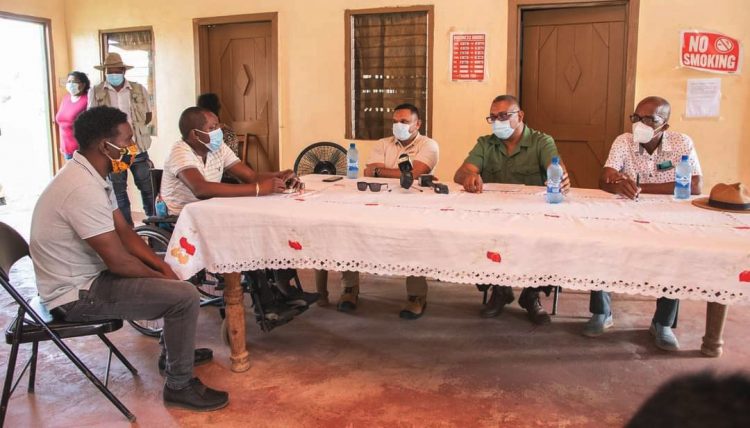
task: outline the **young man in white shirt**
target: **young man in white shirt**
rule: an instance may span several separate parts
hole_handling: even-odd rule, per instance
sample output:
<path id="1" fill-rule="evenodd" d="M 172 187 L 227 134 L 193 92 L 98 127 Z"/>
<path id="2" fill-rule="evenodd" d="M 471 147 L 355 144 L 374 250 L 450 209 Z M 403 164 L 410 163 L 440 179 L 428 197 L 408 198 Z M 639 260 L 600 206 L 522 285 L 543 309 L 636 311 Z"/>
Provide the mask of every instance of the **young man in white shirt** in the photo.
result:
<path id="1" fill-rule="evenodd" d="M 106 178 L 113 170 L 126 168 L 136 150 L 133 146 L 133 132 L 124 113 L 112 107 L 98 107 L 82 113 L 74 123 L 74 132 L 79 148 L 43 192 L 38 201 L 32 217 L 30 249 L 36 275 L 39 295 L 54 317 L 71 323 L 116 318 L 131 320 L 164 318 L 162 352 L 158 365 L 166 369 L 166 381 L 163 392 L 164 404 L 202 411 L 215 410 L 228 405 L 228 393 L 205 387 L 193 374 L 193 364 L 211 359 L 211 350 L 194 348 L 200 297 L 193 285 L 179 280 L 170 267 L 148 247 L 129 225 L 117 206 L 111 182 Z"/>
<path id="2" fill-rule="evenodd" d="M 402 175 L 398 165 L 400 156 L 407 154 L 411 160 L 413 168 L 412 173 L 415 178 L 431 172 L 437 164 L 439 157 L 439 147 L 436 141 L 419 133 L 421 122 L 419 111 L 413 104 L 403 103 L 394 109 L 392 135 L 378 140 L 373 148 L 364 171 L 364 177 L 398 178 Z M 406 280 L 407 300 L 399 316 L 405 319 L 416 319 L 422 316 L 426 307 L 427 282 L 424 277 L 409 276 Z M 346 271 L 342 273 L 342 284 L 343 290 L 337 307 L 339 311 L 348 312 L 355 310 L 358 302 L 359 286 L 359 272 Z M 318 293 L 323 296 L 324 301 L 327 297 L 326 271 L 316 271 L 316 285 Z"/>
<path id="3" fill-rule="evenodd" d="M 702 180 L 701 168 L 693 142 L 686 134 L 668 131 L 671 107 L 667 100 L 660 97 L 651 96 L 642 100 L 630 118 L 633 125 L 633 132 L 620 135 L 614 141 L 600 178 L 600 186 L 603 190 L 635 199 L 639 193 L 672 194 L 675 186 L 675 169 L 683 155 L 687 155 L 692 168 L 691 193 L 698 196 L 701 192 Z M 679 304 L 679 300 L 662 297 L 657 300 L 657 307 L 649 330 L 655 337 L 656 346 L 667 351 L 675 351 L 679 349 L 678 341 L 672 330 L 676 326 Z M 583 334 L 590 337 L 597 337 L 613 325 L 610 293 L 602 291 L 592 291 L 590 301 L 591 319 L 586 323 Z"/>
<path id="4" fill-rule="evenodd" d="M 179 124 L 182 139 L 174 144 L 165 162 L 161 186 L 161 195 L 171 215 L 179 215 L 185 205 L 199 200 L 217 197 L 237 197 L 248 196 L 257 197 L 284 192 L 288 180 L 298 184 L 297 176 L 290 170 L 267 173 L 257 173 L 241 161 L 228 146 L 224 144 L 221 125 L 217 116 L 209 110 L 199 107 L 190 107 L 181 114 Z M 276 285 L 285 298 L 284 303 L 292 308 L 306 307 L 318 299 L 317 293 L 305 293 L 290 284 L 295 273 L 292 269 L 276 270 Z M 267 287 L 259 287 L 266 318 L 272 320 L 289 316 L 297 311 L 280 304 L 276 304 Z M 224 170 L 241 182 L 239 183 L 221 183 Z"/>

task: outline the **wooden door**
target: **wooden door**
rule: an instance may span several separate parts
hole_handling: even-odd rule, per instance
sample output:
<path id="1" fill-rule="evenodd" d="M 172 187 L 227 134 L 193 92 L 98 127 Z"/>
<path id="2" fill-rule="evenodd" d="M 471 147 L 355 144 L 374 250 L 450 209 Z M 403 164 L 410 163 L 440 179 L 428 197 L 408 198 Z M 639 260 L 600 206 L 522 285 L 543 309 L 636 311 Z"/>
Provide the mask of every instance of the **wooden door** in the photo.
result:
<path id="1" fill-rule="evenodd" d="M 246 162 L 257 172 L 279 171 L 279 157 L 278 128 L 275 110 L 277 105 L 272 88 L 276 83 L 274 56 L 272 52 L 272 24 L 268 22 L 251 22 L 211 25 L 207 27 L 208 91 L 218 94 L 222 105 L 220 120 L 232 127 L 239 136 L 246 134 Z"/>
<path id="2" fill-rule="evenodd" d="M 598 179 L 614 139 L 623 130 L 625 78 L 626 26 L 626 5 L 551 9 L 522 12 L 521 106 L 525 113 L 526 122 L 531 128 L 547 133 L 555 139 L 562 158 L 570 173 L 573 187 L 598 188 Z"/>

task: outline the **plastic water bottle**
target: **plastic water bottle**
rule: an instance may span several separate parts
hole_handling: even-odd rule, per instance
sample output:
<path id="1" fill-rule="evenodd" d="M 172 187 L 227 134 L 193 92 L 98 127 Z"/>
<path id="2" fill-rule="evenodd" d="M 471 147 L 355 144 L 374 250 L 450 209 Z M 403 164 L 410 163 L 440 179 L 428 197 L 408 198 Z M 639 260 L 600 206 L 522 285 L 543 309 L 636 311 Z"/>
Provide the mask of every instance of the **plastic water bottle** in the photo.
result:
<path id="1" fill-rule="evenodd" d="M 155 207 L 155 213 L 157 217 L 167 217 L 168 215 L 168 209 L 166 204 L 159 193 L 156 198 Z"/>
<path id="2" fill-rule="evenodd" d="M 563 170 L 560 164 L 559 157 L 555 156 L 547 170 L 547 185 L 546 200 L 548 203 L 555 204 L 563 201 L 563 195 L 561 189 L 561 185 L 563 174 Z"/>
<path id="3" fill-rule="evenodd" d="M 675 182 L 674 197 L 677 199 L 688 199 L 691 194 L 691 181 L 692 169 L 690 164 L 688 155 L 683 155 L 679 163 L 675 169 Z"/>
<path id="4" fill-rule="evenodd" d="M 352 179 L 357 179 L 359 170 L 358 163 L 358 151 L 354 143 L 351 143 L 347 152 L 347 178 Z"/>

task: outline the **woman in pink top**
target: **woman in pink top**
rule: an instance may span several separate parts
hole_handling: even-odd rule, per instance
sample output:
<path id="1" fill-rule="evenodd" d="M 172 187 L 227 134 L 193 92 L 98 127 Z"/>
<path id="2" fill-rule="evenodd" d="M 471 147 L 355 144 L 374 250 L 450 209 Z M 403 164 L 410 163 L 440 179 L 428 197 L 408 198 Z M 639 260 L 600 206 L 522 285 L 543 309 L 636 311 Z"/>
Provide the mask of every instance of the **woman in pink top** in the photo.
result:
<path id="1" fill-rule="evenodd" d="M 56 123 L 59 125 L 61 137 L 61 150 L 66 160 L 71 159 L 74 151 L 78 150 L 78 144 L 74 136 L 73 129 L 73 124 L 78 115 L 86 110 L 88 102 L 88 93 L 90 86 L 90 82 L 86 74 L 78 71 L 74 71 L 68 74 L 66 88 L 68 92 L 64 97 L 55 118 Z"/>

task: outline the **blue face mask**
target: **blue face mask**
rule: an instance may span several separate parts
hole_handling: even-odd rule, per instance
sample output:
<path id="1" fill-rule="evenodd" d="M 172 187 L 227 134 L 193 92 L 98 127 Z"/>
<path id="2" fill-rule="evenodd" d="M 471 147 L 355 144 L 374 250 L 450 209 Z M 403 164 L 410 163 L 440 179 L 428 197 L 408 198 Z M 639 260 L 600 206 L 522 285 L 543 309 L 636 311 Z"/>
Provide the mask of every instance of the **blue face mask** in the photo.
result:
<path id="1" fill-rule="evenodd" d="M 207 144 L 204 143 L 211 152 L 215 152 L 219 150 L 223 141 L 223 132 L 221 127 L 210 132 L 201 131 L 196 129 L 195 131 L 200 132 L 209 136 L 209 143 Z"/>
<path id="2" fill-rule="evenodd" d="M 502 140 L 508 139 L 514 133 L 515 129 L 511 127 L 509 120 L 505 121 L 496 120 L 492 124 L 493 134 Z"/>
<path id="3" fill-rule="evenodd" d="M 124 74 L 108 74 L 110 73 L 106 74 L 106 79 L 109 84 L 116 87 L 122 85 L 125 79 L 124 78 Z"/>

